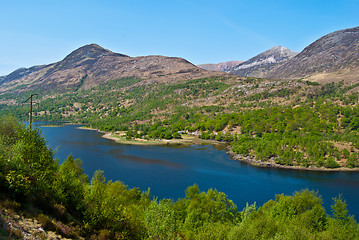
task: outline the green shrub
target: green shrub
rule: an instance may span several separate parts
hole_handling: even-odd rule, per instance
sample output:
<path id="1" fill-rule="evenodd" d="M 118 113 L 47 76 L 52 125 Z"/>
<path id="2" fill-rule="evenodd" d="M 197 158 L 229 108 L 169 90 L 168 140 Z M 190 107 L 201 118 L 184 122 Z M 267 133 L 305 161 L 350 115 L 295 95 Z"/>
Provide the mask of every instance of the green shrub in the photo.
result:
<path id="1" fill-rule="evenodd" d="M 56 231 L 56 226 L 54 222 L 53 224 L 53 221 L 47 216 L 43 214 L 39 214 L 37 217 L 38 222 L 39 222 L 44 229 L 51 231 Z"/>
<path id="2" fill-rule="evenodd" d="M 326 160 L 324 164 L 325 167 L 330 168 L 337 168 L 341 166 L 335 161 L 335 159 L 333 157 L 329 156 Z"/>

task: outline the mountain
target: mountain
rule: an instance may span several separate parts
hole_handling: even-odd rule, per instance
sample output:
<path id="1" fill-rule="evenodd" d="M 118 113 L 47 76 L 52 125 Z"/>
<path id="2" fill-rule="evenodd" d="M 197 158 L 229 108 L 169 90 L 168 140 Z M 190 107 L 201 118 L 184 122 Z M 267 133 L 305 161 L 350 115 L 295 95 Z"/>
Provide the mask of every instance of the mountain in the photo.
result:
<path id="1" fill-rule="evenodd" d="M 243 61 L 226 61 L 228 62 L 224 62 L 216 64 L 204 64 L 196 65 L 199 67 L 206 70 L 211 71 L 217 71 L 228 72 L 228 70 L 235 66 L 241 64 L 239 63 L 243 63 Z"/>
<path id="2" fill-rule="evenodd" d="M 281 64 L 286 61 L 294 57 L 298 53 L 292 51 L 287 48 L 279 46 L 276 46 L 246 61 L 229 69 L 228 72 L 235 74 L 242 77 L 263 77 L 269 71 L 279 64 Z"/>
<path id="3" fill-rule="evenodd" d="M 0 77 L 0 84 L 12 81 L 23 77 L 28 75 L 32 73 L 40 70 L 46 66 L 44 65 L 40 66 L 35 66 L 28 68 L 21 68 L 16 70 L 8 75 Z"/>
<path id="4" fill-rule="evenodd" d="M 339 81 L 344 79 L 347 81 L 359 80 L 359 27 L 355 27 L 334 32 L 322 37 L 308 46 L 300 53 L 280 66 L 268 73 L 266 77 L 270 78 L 289 79 L 307 78 L 309 80 L 324 82 L 333 81 Z"/>
<path id="5" fill-rule="evenodd" d="M 224 73 L 214 73 L 201 69 L 184 59 L 175 57 L 153 56 L 131 57 L 105 49 L 95 44 L 90 44 L 82 47 L 72 52 L 62 60 L 52 64 L 19 69 L 0 79 L 0 92 L 11 91 L 19 92 L 36 89 L 39 90 L 49 90 L 56 89 L 56 91 L 87 89 L 113 79 L 128 78 L 134 78 L 145 79 L 150 82 L 156 81 L 160 82 L 186 80 L 187 79 L 207 77 L 217 75 L 224 75 Z"/>

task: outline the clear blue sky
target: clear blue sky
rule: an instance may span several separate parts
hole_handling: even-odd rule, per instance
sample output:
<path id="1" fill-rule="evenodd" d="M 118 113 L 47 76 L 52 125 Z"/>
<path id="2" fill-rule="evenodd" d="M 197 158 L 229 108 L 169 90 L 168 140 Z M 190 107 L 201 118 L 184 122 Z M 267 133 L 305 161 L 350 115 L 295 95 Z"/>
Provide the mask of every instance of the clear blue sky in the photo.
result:
<path id="1" fill-rule="evenodd" d="M 208 63 L 215 63 L 232 60 L 246 60 L 276 45 L 280 45 L 299 52 L 305 47 L 320 37 L 333 31 L 359 26 L 359 0 L 353 0 L 262 0 L 221 0 L 215 1 L 193 0 L 154 0 L 150 1 L 140 0 L 45 0 L 0 0 L 0 76 L 8 74 L 17 68 L 50 63 L 61 60 L 72 51 L 85 44 L 96 43 L 107 49 L 132 56 L 158 55 L 182 57 L 195 64 Z"/>

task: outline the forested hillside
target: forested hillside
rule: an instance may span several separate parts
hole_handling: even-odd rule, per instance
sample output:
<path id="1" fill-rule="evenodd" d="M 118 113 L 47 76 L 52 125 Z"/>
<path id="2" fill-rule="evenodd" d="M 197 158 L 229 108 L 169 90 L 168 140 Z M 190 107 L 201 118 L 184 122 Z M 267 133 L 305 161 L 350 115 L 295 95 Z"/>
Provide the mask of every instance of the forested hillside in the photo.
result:
<path id="1" fill-rule="evenodd" d="M 39 98 L 39 107 L 35 109 L 34 119 L 38 121 L 66 121 L 80 123 L 93 128 L 113 133 L 114 136 L 123 135 L 129 140 L 134 139 L 148 140 L 181 138 L 181 134 L 196 132 L 203 139 L 211 139 L 231 144 L 233 152 L 246 158 L 281 166 L 329 168 L 340 168 L 354 169 L 358 167 L 359 141 L 359 133 L 358 84 L 333 83 L 320 84 L 298 80 L 287 81 L 279 80 L 269 80 L 256 78 L 212 77 L 164 84 L 148 83 L 144 80 L 131 78 L 112 80 L 88 90 L 83 90 Z M 19 95 L 12 98 L 18 105 L 1 105 L 2 114 L 14 114 L 25 120 L 28 109 L 27 105 L 20 105 L 21 99 L 26 98 L 27 94 Z M 10 97 L 2 95 L 3 100 Z"/>
<path id="2" fill-rule="evenodd" d="M 186 197 L 175 201 L 167 199 L 159 200 L 150 194 L 150 189 L 144 192 L 137 188 L 130 189 L 121 182 L 106 181 L 105 173 L 97 170 L 91 180 L 83 172 L 80 159 L 75 159 L 70 155 L 60 166 L 53 156 L 53 150 L 46 147 L 46 141 L 39 130 L 27 128 L 12 117 L 0 117 L 0 217 L 1 227 L 0 236 L 24 238 L 26 234 L 6 223 L 13 216 L 18 216 L 37 219 L 45 230 L 32 238 L 46 238 L 47 231 L 54 231 L 66 238 L 79 239 L 83 238 L 88 239 L 357 239 L 359 235 L 359 226 L 347 210 L 345 201 L 340 196 L 334 196 L 331 209 L 324 210 L 319 193 L 306 190 L 297 191 L 291 196 L 277 195 L 262 206 L 250 203 L 243 209 L 237 209 L 236 205 L 222 193 L 210 188 L 207 192 L 201 192 L 197 185 L 190 186 L 186 191 Z"/>

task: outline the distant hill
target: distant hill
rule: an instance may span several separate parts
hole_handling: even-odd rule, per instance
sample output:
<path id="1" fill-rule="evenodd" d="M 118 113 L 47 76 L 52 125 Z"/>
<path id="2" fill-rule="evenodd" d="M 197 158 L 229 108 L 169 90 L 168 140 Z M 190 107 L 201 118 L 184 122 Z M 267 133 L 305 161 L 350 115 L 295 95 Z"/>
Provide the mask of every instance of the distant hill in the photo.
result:
<path id="1" fill-rule="evenodd" d="M 34 72 L 41 70 L 41 69 L 46 67 L 46 65 L 42 65 L 40 66 L 35 66 L 28 68 L 21 68 L 16 70 L 8 75 L 0 77 L 0 84 L 6 83 L 7 82 L 11 82 L 11 81 L 19 79 L 28 75 Z"/>
<path id="2" fill-rule="evenodd" d="M 262 77 L 266 75 L 270 70 L 288 60 L 294 57 L 298 53 L 292 51 L 287 48 L 279 46 L 276 46 L 244 62 L 229 69 L 228 72 L 235 74 L 242 77 Z"/>
<path id="3" fill-rule="evenodd" d="M 243 63 L 243 61 L 226 61 L 228 62 L 224 62 L 216 64 L 204 64 L 196 65 L 199 67 L 206 70 L 211 71 L 218 71 L 227 72 L 233 67 L 239 64 Z"/>
<path id="4" fill-rule="evenodd" d="M 196 66 L 184 59 L 175 57 L 155 56 L 132 57 L 122 54 L 112 52 L 95 44 L 90 44 L 79 48 L 71 53 L 62 60 L 52 64 L 19 69 L 0 79 L 0 92 L 12 91 L 19 92 L 34 89 L 63 91 L 67 89 L 71 89 L 75 90 L 82 89 L 87 89 L 113 79 L 127 78 L 129 77 L 162 82 L 174 81 L 212 76 L 217 75 L 226 75 L 223 73 L 215 73 L 204 70 Z"/>
<path id="5" fill-rule="evenodd" d="M 355 81 L 359 80 L 359 27 L 355 27 L 334 32 L 324 36 L 308 46 L 300 53 L 288 61 L 269 72 L 269 73 L 264 76 L 270 78 L 291 79 L 305 78 L 309 80 L 323 82 L 346 80 L 347 81 Z"/>

